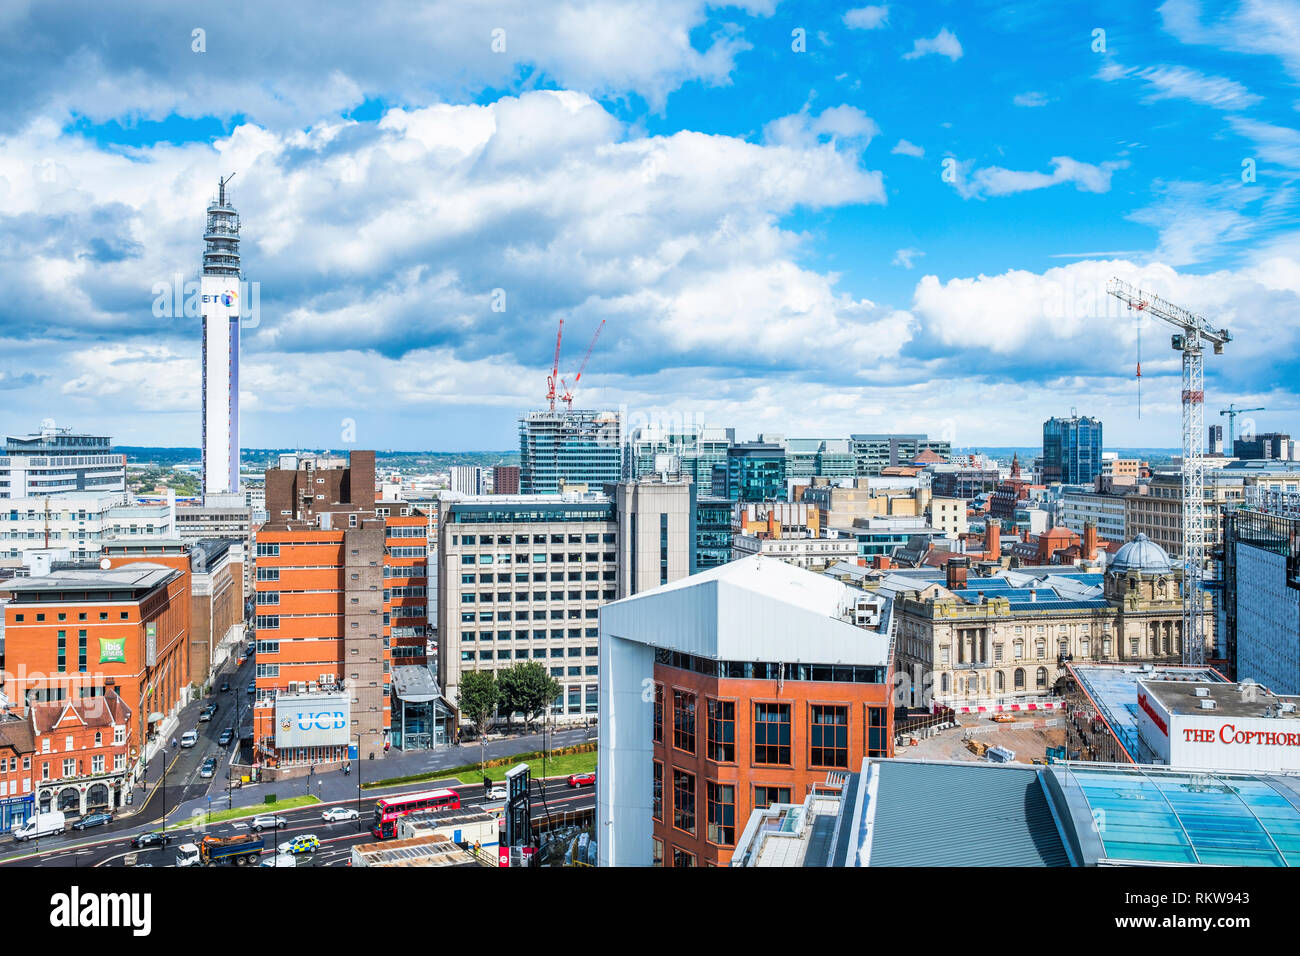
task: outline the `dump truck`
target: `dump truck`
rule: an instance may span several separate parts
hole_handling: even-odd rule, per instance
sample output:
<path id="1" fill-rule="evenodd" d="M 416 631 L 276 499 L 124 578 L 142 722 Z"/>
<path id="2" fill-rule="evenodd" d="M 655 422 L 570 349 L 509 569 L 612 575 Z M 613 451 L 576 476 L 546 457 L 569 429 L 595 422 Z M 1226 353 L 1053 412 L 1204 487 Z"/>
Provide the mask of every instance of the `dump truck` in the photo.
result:
<path id="1" fill-rule="evenodd" d="M 178 848 L 176 863 L 177 867 L 196 866 L 210 866 L 225 863 L 244 865 L 252 863 L 259 857 L 265 847 L 263 838 L 252 834 L 227 837 L 205 836 L 199 844 L 185 843 Z"/>

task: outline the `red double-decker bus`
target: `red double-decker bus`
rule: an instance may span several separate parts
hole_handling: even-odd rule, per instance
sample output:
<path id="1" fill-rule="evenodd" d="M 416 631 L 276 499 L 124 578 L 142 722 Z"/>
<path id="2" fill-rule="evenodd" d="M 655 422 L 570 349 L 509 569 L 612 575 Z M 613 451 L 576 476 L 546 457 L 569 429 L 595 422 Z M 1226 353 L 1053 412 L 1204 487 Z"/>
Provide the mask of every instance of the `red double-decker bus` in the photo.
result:
<path id="1" fill-rule="evenodd" d="M 394 838 L 397 832 L 397 819 L 414 811 L 456 809 L 460 809 L 460 800 L 458 792 L 450 789 L 441 789 L 401 795 L 377 800 L 371 832 L 380 839 Z"/>

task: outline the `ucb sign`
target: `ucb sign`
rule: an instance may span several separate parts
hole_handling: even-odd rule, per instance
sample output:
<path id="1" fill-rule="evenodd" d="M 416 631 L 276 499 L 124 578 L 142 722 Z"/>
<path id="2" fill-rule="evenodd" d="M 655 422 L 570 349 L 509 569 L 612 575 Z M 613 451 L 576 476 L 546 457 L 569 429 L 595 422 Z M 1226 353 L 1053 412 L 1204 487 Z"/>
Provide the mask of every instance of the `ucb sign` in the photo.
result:
<path id="1" fill-rule="evenodd" d="M 350 713 L 350 698 L 343 692 L 323 692 L 306 694 L 282 695 L 275 699 L 275 736 L 277 748 L 335 746 L 346 745 L 349 739 Z"/>

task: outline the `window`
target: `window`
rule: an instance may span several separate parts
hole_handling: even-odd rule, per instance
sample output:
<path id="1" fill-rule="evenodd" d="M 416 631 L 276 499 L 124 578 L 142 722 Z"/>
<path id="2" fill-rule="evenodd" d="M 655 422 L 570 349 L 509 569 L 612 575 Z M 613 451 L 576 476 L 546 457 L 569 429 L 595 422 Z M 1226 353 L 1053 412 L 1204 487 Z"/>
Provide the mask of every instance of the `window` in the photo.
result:
<path id="1" fill-rule="evenodd" d="M 686 868 L 695 866 L 695 855 L 674 846 L 673 851 L 673 866 L 676 868 Z"/>
<path id="2" fill-rule="evenodd" d="M 721 784 L 710 781 L 707 784 L 707 838 L 709 842 L 726 846 L 734 845 L 735 840 L 735 789 L 733 785 Z"/>
<path id="3" fill-rule="evenodd" d="M 663 867 L 663 845 L 662 841 L 656 838 L 652 838 L 652 866 Z"/>
<path id="4" fill-rule="evenodd" d="M 696 833 L 696 812 L 695 775 L 675 768 L 673 772 L 674 788 L 674 826 L 678 829 L 691 834 Z"/>
<path id="5" fill-rule="evenodd" d="M 754 809 L 763 809 L 775 804 L 790 803 L 791 791 L 789 787 L 755 786 L 754 791 Z"/>
<path id="6" fill-rule="evenodd" d="M 1047 671 L 1045 667 L 1040 667 L 1037 669 L 1036 678 L 1037 688 L 1044 689 L 1047 687 Z"/>
<path id="7" fill-rule="evenodd" d="M 871 757 L 888 757 L 887 711 L 885 707 L 867 707 L 867 755 Z"/>
<path id="8" fill-rule="evenodd" d="M 1023 668 L 1018 668 L 1014 671 L 1013 680 L 1014 690 L 1025 690 L 1025 672 Z"/>
<path id="9" fill-rule="evenodd" d="M 811 705 L 810 743 L 810 761 L 813 766 L 848 768 L 848 715 L 846 706 Z"/>
<path id="10" fill-rule="evenodd" d="M 663 816 L 663 763 L 654 760 L 653 767 L 652 817 L 662 822 Z"/>
<path id="11" fill-rule="evenodd" d="M 1016 659 L 1023 659 L 1024 642 L 1018 639 L 1013 642 L 1015 660 Z"/>
<path id="12" fill-rule="evenodd" d="M 695 754 L 695 728 L 696 694 L 674 689 L 674 747 L 689 753 Z"/>
<path id="13" fill-rule="evenodd" d="M 654 698 L 653 729 L 653 740 L 659 743 L 663 743 L 663 724 L 664 690 L 662 684 L 656 684 Z"/>
<path id="14" fill-rule="evenodd" d="M 71 777 L 76 775 L 76 762 L 75 758 L 71 758 L 62 760 L 62 777 Z"/>
<path id="15" fill-rule="evenodd" d="M 790 704 L 754 703 L 754 762 L 761 764 L 772 764 L 789 765 L 791 761 L 791 743 Z"/>
<path id="16" fill-rule="evenodd" d="M 708 722 L 708 756 L 710 760 L 729 763 L 735 761 L 735 702 L 715 700 L 710 698 L 707 702 Z"/>

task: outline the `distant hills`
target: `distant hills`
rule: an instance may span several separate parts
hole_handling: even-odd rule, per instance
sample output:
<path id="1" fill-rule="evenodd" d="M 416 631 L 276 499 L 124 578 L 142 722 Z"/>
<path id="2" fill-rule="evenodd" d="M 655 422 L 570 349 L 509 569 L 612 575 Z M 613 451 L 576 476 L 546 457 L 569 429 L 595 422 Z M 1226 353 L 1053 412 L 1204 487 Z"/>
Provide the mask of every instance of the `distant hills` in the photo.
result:
<path id="1" fill-rule="evenodd" d="M 499 464 L 518 464 L 518 451 L 471 451 L 449 452 L 376 450 L 377 464 L 382 468 L 415 469 L 442 471 L 454 465 L 477 465 L 484 468 Z M 201 449 L 194 447 L 161 447 L 117 445 L 115 450 L 125 455 L 131 464 L 156 464 L 168 467 L 183 465 L 198 465 L 201 460 Z M 274 465 L 281 454 L 316 452 L 344 455 L 352 449 L 246 449 L 241 452 L 241 466 L 256 470 Z"/>

